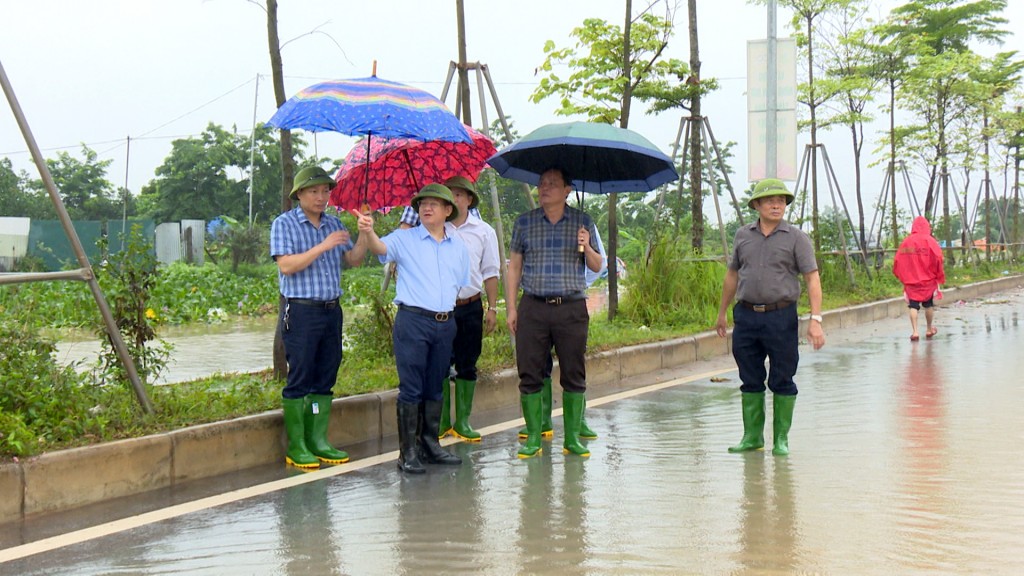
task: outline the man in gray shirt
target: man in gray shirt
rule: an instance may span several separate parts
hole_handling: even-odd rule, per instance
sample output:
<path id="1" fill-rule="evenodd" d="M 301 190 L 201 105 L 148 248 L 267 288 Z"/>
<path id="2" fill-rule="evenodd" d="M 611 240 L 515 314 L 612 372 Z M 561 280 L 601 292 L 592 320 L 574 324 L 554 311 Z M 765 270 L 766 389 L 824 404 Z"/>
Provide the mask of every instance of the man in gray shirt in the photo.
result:
<path id="1" fill-rule="evenodd" d="M 744 436 L 739 444 L 729 448 L 730 453 L 764 449 L 763 431 L 765 420 L 765 381 L 773 393 L 774 433 L 773 455 L 789 455 L 788 438 L 797 391 L 793 377 L 796 373 L 799 359 L 799 342 L 797 306 L 801 291 L 798 274 L 802 274 L 807 285 L 811 313 L 807 336 L 814 349 L 820 349 L 825 343 L 821 314 L 822 292 L 813 246 L 806 234 L 783 219 L 786 207 L 795 197 L 778 179 L 764 179 L 756 185 L 748 206 L 758 212 L 758 221 L 742 227 L 736 233 L 733 252 L 725 278 L 716 329 L 719 336 L 725 337 L 727 332 L 727 310 L 735 297 L 732 351 L 738 367 L 741 384 Z M 765 358 L 770 362 L 770 371 L 765 368 Z"/>

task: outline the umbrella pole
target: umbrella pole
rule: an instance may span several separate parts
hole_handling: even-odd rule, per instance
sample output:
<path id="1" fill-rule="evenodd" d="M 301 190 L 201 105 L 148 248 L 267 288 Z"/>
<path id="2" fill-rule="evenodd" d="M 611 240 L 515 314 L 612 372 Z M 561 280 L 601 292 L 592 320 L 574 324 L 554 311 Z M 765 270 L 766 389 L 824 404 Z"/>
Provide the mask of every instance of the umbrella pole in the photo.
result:
<path id="1" fill-rule="evenodd" d="M 416 176 L 411 166 L 411 160 L 409 157 L 408 150 L 403 147 L 402 152 L 406 160 L 406 165 L 409 175 L 414 186 L 414 189 L 418 192 L 420 188 L 416 178 Z"/>
<path id="2" fill-rule="evenodd" d="M 366 143 L 366 162 L 367 168 L 365 172 L 363 196 L 362 208 L 368 208 L 368 188 L 370 176 L 370 171 L 372 167 L 370 152 L 372 133 L 367 134 Z"/>

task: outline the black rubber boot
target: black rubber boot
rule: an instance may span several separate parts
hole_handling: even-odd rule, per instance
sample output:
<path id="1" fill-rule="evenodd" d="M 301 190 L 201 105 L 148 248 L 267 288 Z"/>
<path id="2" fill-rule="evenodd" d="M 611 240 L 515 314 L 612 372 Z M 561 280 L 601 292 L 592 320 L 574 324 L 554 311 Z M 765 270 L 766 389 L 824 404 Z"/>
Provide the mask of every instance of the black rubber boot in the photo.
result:
<path id="1" fill-rule="evenodd" d="M 409 404 L 398 402 L 397 407 L 397 413 L 400 453 L 398 461 L 398 468 L 408 474 L 422 474 L 426 472 L 419 458 L 417 447 L 417 433 L 420 404 Z"/>
<path id="2" fill-rule="evenodd" d="M 427 464 L 454 465 L 461 465 L 462 459 L 448 452 L 441 447 L 438 440 L 438 428 L 441 415 L 442 401 L 425 401 L 420 406 L 422 411 L 421 428 L 419 439 L 420 456 Z"/>

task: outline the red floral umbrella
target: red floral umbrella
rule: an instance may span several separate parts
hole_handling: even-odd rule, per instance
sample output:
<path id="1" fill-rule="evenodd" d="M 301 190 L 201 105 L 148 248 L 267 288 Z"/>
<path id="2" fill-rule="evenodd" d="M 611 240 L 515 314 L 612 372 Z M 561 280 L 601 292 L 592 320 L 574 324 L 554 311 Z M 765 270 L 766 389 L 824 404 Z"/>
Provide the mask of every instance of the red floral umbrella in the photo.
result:
<path id="1" fill-rule="evenodd" d="M 344 210 L 364 210 L 367 203 L 374 211 L 408 204 L 424 185 L 442 181 L 454 176 L 463 176 L 475 181 L 491 156 L 497 151 L 493 143 L 486 135 L 466 126 L 473 143 L 439 141 L 423 141 L 401 138 L 372 138 L 368 147 L 365 140 L 358 142 L 348 154 L 336 177 L 337 183 L 331 194 L 330 203 Z"/>

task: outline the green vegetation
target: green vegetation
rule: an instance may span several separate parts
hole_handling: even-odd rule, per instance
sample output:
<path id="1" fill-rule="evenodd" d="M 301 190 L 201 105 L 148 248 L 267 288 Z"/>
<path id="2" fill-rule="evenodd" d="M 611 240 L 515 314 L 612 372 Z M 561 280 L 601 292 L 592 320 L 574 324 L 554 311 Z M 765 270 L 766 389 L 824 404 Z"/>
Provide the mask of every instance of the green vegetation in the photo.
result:
<path id="1" fill-rule="evenodd" d="M 281 383 L 271 379 L 269 371 L 247 375 L 219 375 L 192 382 L 163 386 L 146 385 L 157 413 L 143 415 L 123 378 L 110 368 L 85 371 L 59 365 L 54 359 L 53 334 L 70 327 L 99 327 L 99 320 L 84 285 L 73 283 L 35 283 L 0 287 L 0 409 L 0 458 L 21 457 L 51 450 L 127 438 L 276 409 L 279 405 Z M 724 268 L 720 260 L 694 258 L 684 238 L 656 243 L 645 263 L 631 263 L 621 313 L 614 323 L 597 314 L 591 321 L 589 348 L 593 352 L 629 345 L 674 338 L 710 329 L 716 317 Z M 233 316 L 260 316 L 276 312 L 276 270 L 270 265 L 243 267 L 238 275 L 213 265 L 194 267 L 177 264 L 157 269 L 143 316 L 152 323 L 215 322 Z M 391 294 L 379 297 L 381 267 L 370 266 L 346 271 L 346 349 L 335 392 L 338 397 L 385 390 L 398 386 L 390 350 Z M 852 260 L 853 278 L 842 256 L 823 254 L 818 257 L 825 290 L 826 309 L 898 296 L 902 288 L 889 271 L 889 261 L 869 271 Z M 510 339 L 501 314 L 496 331 L 485 338 L 480 367 L 486 373 L 514 366 Z M 1020 265 L 983 262 L 948 268 L 948 287 L 1024 271 Z M 97 269 L 103 287 L 114 301 L 124 292 L 111 270 L 127 270 L 127 256 Z M 120 308 L 119 316 L 138 315 L 139 300 Z M 136 264 L 148 265 L 135 253 Z"/>

